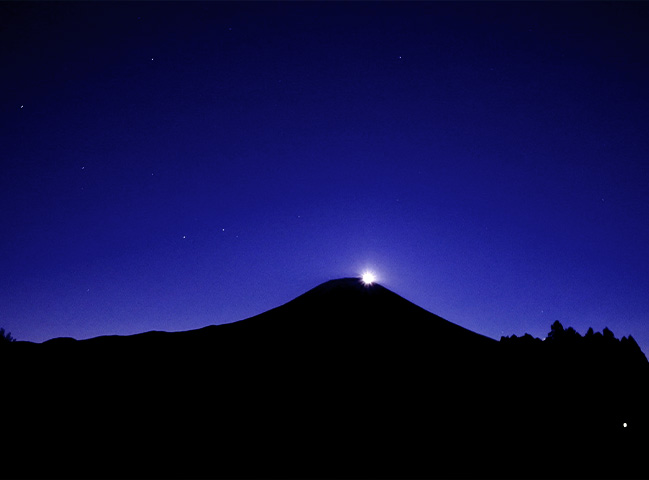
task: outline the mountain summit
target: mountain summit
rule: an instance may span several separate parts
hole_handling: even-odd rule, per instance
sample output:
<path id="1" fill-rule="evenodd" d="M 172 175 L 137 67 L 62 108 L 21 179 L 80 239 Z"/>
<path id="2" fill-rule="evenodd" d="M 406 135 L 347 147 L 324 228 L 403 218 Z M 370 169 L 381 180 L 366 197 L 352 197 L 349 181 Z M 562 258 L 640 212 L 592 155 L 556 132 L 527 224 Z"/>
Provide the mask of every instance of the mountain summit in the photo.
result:
<path id="1" fill-rule="evenodd" d="M 294 334 L 310 332 L 316 337 L 326 338 L 332 336 L 341 339 L 346 337 L 363 338 L 376 338 L 386 334 L 393 340 L 399 338 L 406 341 L 409 336 L 411 342 L 425 341 L 458 348 L 473 348 L 477 346 L 495 345 L 495 341 L 452 323 L 419 307 L 377 283 L 366 285 L 358 278 L 343 278 L 326 282 L 312 289 L 286 304 L 251 318 L 232 324 L 250 330 L 278 331 L 288 329 Z"/>
<path id="2" fill-rule="evenodd" d="M 647 413 L 647 361 L 609 340 L 574 349 L 569 341 L 496 341 L 456 325 L 417 306 L 378 284 L 365 285 L 357 277 L 328 281 L 281 306 L 245 320 L 180 333 L 150 332 L 137 335 L 100 337 L 86 340 L 56 339 L 40 344 L 13 342 L 0 351 L 11 380 L 5 399 L 8 416 L 4 435 L 11 440 L 6 456 L 13 461 L 6 472 L 9 477 L 359 477 L 611 477 L 635 476 L 646 464 Z"/>

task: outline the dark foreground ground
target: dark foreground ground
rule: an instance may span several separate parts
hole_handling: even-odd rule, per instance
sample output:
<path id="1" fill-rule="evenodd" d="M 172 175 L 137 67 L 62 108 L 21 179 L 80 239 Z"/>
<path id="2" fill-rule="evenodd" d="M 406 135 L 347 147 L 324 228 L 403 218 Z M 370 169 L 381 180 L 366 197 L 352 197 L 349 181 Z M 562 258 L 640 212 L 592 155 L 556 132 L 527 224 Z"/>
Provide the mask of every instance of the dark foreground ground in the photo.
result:
<path id="1" fill-rule="evenodd" d="M 175 478 L 358 478 L 648 478 L 649 435 L 647 409 L 648 363 L 633 341 L 599 337 L 586 341 L 567 338 L 542 342 L 528 338 L 497 341 L 480 336 L 425 311 L 380 286 L 364 287 L 353 278 L 326 283 L 278 309 L 244 321 L 182 333 L 153 332 L 127 337 L 102 337 L 81 341 L 58 339 L 40 344 L 14 342 L 0 351 L 3 368 L 3 477 Z"/>

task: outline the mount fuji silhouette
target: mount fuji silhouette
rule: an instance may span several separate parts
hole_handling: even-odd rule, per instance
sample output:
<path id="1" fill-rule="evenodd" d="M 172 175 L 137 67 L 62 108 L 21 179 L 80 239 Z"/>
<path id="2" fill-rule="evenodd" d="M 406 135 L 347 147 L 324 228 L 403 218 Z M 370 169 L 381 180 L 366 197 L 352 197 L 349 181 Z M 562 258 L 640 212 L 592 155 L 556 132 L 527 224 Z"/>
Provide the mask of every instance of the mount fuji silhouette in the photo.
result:
<path id="1" fill-rule="evenodd" d="M 150 332 L 128 336 L 108 336 L 82 340 L 59 338 L 42 343 L 14 342 L 0 349 L 5 374 L 4 477 L 268 478 L 410 477 L 479 478 L 601 478 L 646 477 L 648 362 L 633 340 L 580 344 L 524 338 L 497 341 L 471 331 L 424 310 L 378 284 L 365 285 L 355 277 L 326 282 L 280 307 L 241 321 L 182 332 Z"/>

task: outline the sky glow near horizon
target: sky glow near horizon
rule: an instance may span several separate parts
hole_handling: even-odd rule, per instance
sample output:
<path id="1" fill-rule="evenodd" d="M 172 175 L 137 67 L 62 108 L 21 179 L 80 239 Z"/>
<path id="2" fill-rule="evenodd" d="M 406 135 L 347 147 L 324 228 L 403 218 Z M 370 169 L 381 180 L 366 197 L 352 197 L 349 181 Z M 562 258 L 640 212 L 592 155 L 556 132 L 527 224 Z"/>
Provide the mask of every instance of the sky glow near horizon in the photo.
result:
<path id="1" fill-rule="evenodd" d="M 43 341 L 60 335 L 81 338 L 156 330 L 179 331 L 246 318 L 282 304 L 325 281 L 376 267 L 383 286 L 433 313 L 488 337 L 528 333 L 543 339 L 555 319 L 583 334 L 591 325 L 597 332 L 608 326 L 618 338 L 631 334 L 646 353 L 649 346 L 649 136 L 648 4 L 506 2 L 320 3 L 227 2 L 11 3 L 0 4 L 3 77 L 0 127 L 3 131 L 0 224 L 0 325 L 20 340 Z"/>

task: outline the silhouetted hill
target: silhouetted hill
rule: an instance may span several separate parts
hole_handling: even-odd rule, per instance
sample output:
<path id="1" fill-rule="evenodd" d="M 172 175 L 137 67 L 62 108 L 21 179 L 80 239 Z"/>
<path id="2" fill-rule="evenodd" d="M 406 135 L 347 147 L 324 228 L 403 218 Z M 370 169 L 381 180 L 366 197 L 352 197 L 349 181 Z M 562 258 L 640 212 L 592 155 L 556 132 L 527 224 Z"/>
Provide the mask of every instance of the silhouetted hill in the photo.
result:
<path id="1" fill-rule="evenodd" d="M 545 477 L 628 477 L 646 473 L 644 454 L 647 444 L 647 360 L 632 339 L 593 338 L 576 345 L 570 333 L 541 342 L 528 336 L 494 341 L 426 311 L 377 284 L 365 286 L 358 279 L 348 278 L 324 283 L 280 307 L 242 321 L 184 332 L 150 332 L 129 336 L 108 336 L 79 341 L 63 337 L 42 343 L 11 342 L 0 350 L 7 377 L 5 400 L 7 452 L 9 477 L 312 477 Z"/>

